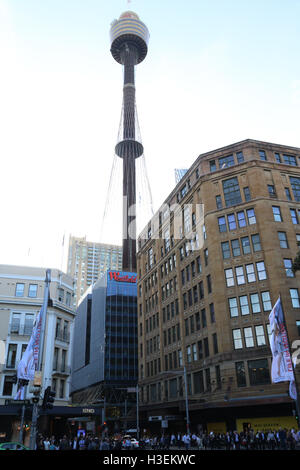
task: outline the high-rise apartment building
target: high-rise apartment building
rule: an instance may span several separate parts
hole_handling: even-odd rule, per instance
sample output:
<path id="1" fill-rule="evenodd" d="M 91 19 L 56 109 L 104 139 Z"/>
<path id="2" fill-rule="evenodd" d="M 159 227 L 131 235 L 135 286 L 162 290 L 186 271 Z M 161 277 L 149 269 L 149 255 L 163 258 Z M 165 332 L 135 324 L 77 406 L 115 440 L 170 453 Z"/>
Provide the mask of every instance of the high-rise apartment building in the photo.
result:
<path id="1" fill-rule="evenodd" d="M 74 306 L 78 305 L 80 299 L 87 289 L 103 276 L 106 271 L 110 269 L 117 270 L 122 270 L 122 247 L 114 245 L 92 242 L 86 240 L 86 237 L 78 238 L 79 237 L 70 236 L 69 242 L 68 259 L 67 273 L 74 278 L 75 285 L 74 290 Z"/>
<path id="2" fill-rule="evenodd" d="M 296 427 L 294 415 L 295 403 L 289 396 L 289 382 L 271 384 L 271 362 L 269 314 L 280 294 L 291 344 L 300 336 L 300 303 L 299 274 L 294 275 L 291 266 L 300 244 L 300 149 L 286 146 L 252 140 L 246 140 L 200 155 L 138 238 L 138 296 L 139 374 L 141 422 L 144 428 L 161 429 L 161 424 L 173 420 L 172 430 L 185 429 L 186 415 L 189 414 L 191 429 L 196 431 L 202 428 L 215 431 L 240 430 L 247 426 L 257 429 L 266 426 Z M 187 389 L 188 407 L 185 401 L 185 385 Z M 298 366 L 296 370 L 296 379 L 299 384 Z"/>

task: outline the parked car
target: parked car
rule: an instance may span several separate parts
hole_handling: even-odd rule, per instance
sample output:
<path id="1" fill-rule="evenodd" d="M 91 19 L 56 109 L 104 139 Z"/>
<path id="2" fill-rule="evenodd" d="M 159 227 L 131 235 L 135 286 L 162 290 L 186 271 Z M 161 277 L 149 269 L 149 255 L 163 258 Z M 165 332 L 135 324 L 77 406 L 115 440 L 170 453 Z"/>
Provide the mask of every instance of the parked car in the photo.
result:
<path id="1" fill-rule="evenodd" d="M 18 442 L 3 442 L 5 443 L 0 443 L 0 450 L 30 450 L 29 448 L 22 444 Z"/>

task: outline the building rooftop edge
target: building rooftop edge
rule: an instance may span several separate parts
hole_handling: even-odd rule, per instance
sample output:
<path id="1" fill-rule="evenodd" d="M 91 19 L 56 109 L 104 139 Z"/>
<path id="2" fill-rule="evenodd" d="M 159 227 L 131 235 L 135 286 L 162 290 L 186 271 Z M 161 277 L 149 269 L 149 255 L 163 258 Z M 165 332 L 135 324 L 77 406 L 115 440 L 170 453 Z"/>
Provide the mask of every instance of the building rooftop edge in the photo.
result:
<path id="1" fill-rule="evenodd" d="M 243 144 L 247 143 L 251 143 L 258 144 L 276 146 L 274 147 L 288 148 L 300 151 L 300 147 L 291 146 L 277 143 L 264 141 L 253 139 L 248 138 L 240 141 L 235 142 L 206 152 L 199 154 L 195 162 L 192 164 L 190 168 L 191 168 L 198 159 L 198 158 L 209 155 L 212 153 L 214 153 L 230 148 Z"/>
<path id="2" fill-rule="evenodd" d="M 237 147 L 241 145 L 250 144 L 254 144 L 258 146 L 273 146 L 277 148 L 291 149 L 300 152 L 300 147 L 296 147 L 287 145 L 264 141 L 247 138 L 243 140 L 235 142 L 231 144 L 199 154 L 195 161 L 191 164 L 187 171 L 181 179 L 175 186 L 168 195 L 163 201 L 155 212 L 157 214 L 162 206 L 167 203 L 173 196 L 184 182 L 195 168 L 201 159 L 210 155 L 213 154 Z M 141 238 L 143 234 L 149 225 L 149 223 L 153 218 L 152 216 L 137 236 L 137 240 Z"/>
<path id="3" fill-rule="evenodd" d="M 72 278 L 72 276 L 66 272 L 58 268 L 53 268 L 33 266 L 29 265 L 5 264 L 0 264 L 0 271 L 2 271 L 3 272 L 5 268 L 7 268 L 11 271 L 15 269 L 18 270 L 34 270 L 38 272 L 39 271 L 45 271 L 45 273 L 48 269 L 52 272 L 58 272 L 70 278 Z"/>

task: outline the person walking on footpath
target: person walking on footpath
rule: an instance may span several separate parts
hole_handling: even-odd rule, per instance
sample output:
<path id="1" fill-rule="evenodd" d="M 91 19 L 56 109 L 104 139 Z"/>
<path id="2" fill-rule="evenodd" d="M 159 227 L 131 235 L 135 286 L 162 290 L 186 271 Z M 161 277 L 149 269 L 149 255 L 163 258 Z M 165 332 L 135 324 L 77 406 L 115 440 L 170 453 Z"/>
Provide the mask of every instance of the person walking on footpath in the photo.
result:
<path id="1" fill-rule="evenodd" d="M 126 450 L 130 450 L 131 448 L 131 441 L 129 437 L 127 437 L 125 442 L 125 446 Z"/>
<path id="2" fill-rule="evenodd" d="M 269 430 L 268 435 L 267 433 L 267 437 L 268 449 L 270 450 L 274 450 L 276 445 L 275 434 L 272 430 Z"/>
<path id="3" fill-rule="evenodd" d="M 47 436 L 43 442 L 44 451 L 45 450 L 49 450 L 50 445 L 50 441 L 48 437 Z"/>
<path id="4" fill-rule="evenodd" d="M 280 448 L 283 450 L 286 450 L 287 448 L 286 442 L 287 438 L 287 434 L 285 430 L 280 427 L 279 430 L 278 435 L 280 444 Z"/>
<path id="5" fill-rule="evenodd" d="M 79 440 L 79 450 L 85 450 L 86 446 L 85 445 L 85 440 L 83 434 L 81 434 Z"/>
<path id="6" fill-rule="evenodd" d="M 58 448 L 56 444 L 55 439 L 51 439 L 50 445 L 49 446 L 49 450 L 58 450 Z"/>
<path id="7" fill-rule="evenodd" d="M 189 450 L 190 449 L 191 441 L 190 435 L 187 433 L 183 436 L 182 440 L 185 446 L 186 450 Z"/>
<path id="8" fill-rule="evenodd" d="M 226 432 L 225 439 L 225 448 L 226 450 L 230 450 L 232 445 L 232 441 L 231 436 L 229 432 Z"/>
<path id="9" fill-rule="evenodd" d="M 198 450 L 204 449 L 203 448 L 203 441 L 202 436 L 198 435 L 196 435 L 196 442 Z"/>
<path id="10" fill-rule="evenodd" d="M 70 445 L 69 440 L 68 440 L 66 435 L 64 435 L 60 442 L 59 446 L 59 450 L 64 450 L 62 451 L 69 450 L 70 450 Z"/>
<path id="11" fill-rule="evenodd" d="M 73 451 L 74 450 L 78 450 L 79 448 L 79 440 L 77 436 L 75 436 L 73 440 L 71 446 Z"/>
<path id="12" fill-rule="evenodd" d="M 100 450 L 110 450 L 110 446 L 108 440 L 105 438 L 104 440 L 103 438 L 100 444 Z"/>
<path id="13" fill-rule="evenodd" d="M 173 432 L 170 439 L 170 445 L 174 447 L 176 446 L 176 438 Z"/>
<path id="14" fill-rule="evenodd" d="M 240 437 L 237 431 L 234 431 L 233 441 L 235 450 L 240 450 Z"/>

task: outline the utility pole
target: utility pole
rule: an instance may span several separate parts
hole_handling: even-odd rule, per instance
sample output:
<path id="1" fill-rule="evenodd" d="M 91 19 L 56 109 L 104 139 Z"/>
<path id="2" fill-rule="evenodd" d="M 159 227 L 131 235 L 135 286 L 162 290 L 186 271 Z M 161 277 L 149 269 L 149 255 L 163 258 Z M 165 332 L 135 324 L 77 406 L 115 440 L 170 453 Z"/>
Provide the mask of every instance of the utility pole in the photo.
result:
<path id="1" fill-rule="evenodd" d="M 47 268 L 46 274 L 43 305 L 41 312 L 41 329 L 39 343 L 38 363 L 37 370 L 38 372 L 42 372 L 43 350 L 44 346 L 46 321 L 47 313 L 47 309 L 49 297 L 50 284 L 51 280 L 51 270 Z M 35 451 L 37 430 L 37 425 L 39 414 L 39 399 L 37 402 L 33 404 L 32 421 L 31 427 L 30 442 L 30 449 Z M 44 381 L 41 380 L 41 387 Z"/>
<path id="2" fill-rule="evenodd" d="M 139 428 L 139 388 L 137 384 L 136 389 L 136 417 L 137 437 L 138 442 L 139 440 L 140 431 Z"/>
<path id="3" fill-rule="evenodd" d="M 25 402 L 22 406 L 21 421 L 20 426 L 19 439 L 19 443 L 23 444 L 23 437 L 24 425 L 25 411 L 26 407 Z M 27 385 L 25 385 L 24 388 L 24 397 L 26 398 L 27 389 Z"/>
<path id="4" fill-rule="evenodd" d="M 189 415 L 188 398 L 188 394 L 187 379 L 186 366 L 184 366 L 184 374 L 185 392 L 185 398 L 186 414 L 186 418 L 187 434 L 190 434 L 190 424 Z"/>

